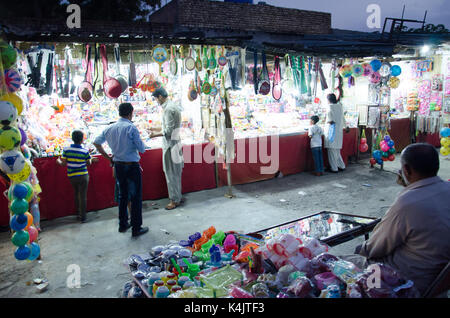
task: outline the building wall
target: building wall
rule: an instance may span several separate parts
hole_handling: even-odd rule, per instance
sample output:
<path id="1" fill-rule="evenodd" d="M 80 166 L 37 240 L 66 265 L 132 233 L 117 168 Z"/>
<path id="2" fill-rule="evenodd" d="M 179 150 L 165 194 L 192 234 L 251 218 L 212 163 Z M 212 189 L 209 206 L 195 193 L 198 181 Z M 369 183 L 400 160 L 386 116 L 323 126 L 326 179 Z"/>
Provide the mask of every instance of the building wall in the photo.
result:
<path id="1" fill-rule="evenodd" d="M 150 17 L 152 22 L 176 23 L 177 19 L 180 26 L 196 28 L 196 27 L 234 30 L 257 31 L 290 34 L 329 34 L 331 31 L 331 14 L 327 13 L 277 7 L 268 5 L 223 2 L 204 0 L 174 0 Z"/>

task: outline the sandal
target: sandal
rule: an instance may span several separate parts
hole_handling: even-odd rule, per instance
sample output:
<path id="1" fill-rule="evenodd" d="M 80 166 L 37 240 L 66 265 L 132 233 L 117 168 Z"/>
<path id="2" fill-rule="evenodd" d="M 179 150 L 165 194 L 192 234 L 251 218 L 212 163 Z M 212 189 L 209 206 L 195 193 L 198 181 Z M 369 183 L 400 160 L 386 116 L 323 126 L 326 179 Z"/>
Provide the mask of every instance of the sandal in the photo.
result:
<path id="1" fill-rule="evenodd" d="M 177 208 L 180 204 L 174 203 L 176 202 L 171 201 L 165 208 L 167 210 L 172 210 Z"/>

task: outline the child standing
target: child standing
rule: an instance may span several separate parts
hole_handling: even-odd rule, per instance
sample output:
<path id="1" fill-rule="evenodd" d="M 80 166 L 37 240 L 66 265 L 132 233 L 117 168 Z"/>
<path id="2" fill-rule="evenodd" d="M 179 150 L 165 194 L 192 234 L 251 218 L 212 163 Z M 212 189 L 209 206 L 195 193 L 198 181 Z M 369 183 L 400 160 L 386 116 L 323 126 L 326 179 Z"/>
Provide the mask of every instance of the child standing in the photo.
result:
<path id="1" fill-rule="evenodd" d="M 82 143 L 84 139 L 84 133 L 76 129 L 72 134 L 72 139 L 74 143 L 71 146 L 64 149 L 63 154 L 57 161 L 61 166 L 67 166 L 67 173 L 71 184 L 75 192 L 75 204 L 79 219 L 82 223 L 86 222 L 87 191 L 88 190 L 89 176 L 87 166 L 91 164 L 100 161 L 96 158 L 92 159 L 88 150 L 82 147 Z"/>
<path id="2" fill-rule="evenodd" d="M 311 139 L 311 149 L 315 165 L 315 170 L 314 175 L 319 176 L 323 175 L 324 171 L 324 167 L 322 151 L 322 139 L 323 131 L 321 127 L 316 124 L 320 121 L 318 116 L 311 116 L 311 126 L 308 131 L 308 134 Z"/>

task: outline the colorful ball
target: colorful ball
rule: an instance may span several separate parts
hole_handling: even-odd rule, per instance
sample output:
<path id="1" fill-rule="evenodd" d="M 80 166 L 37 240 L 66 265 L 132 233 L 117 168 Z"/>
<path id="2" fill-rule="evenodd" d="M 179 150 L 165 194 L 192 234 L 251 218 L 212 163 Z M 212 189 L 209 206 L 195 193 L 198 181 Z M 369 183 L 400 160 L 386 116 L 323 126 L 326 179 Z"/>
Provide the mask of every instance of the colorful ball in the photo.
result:
<path id="1" fill-rule="evenodd" d="M 352 70 L 353 76 L 358 77 L 364 74 L 364 70 L 361 64 L 355 64 L 354 66 L 353 64 Z"/>
<path id="2" fill-rule="evenodd" d="M 372 158 L 371 157 L 370 162 L 371 165 L 375 165 L 377 161 L 375 160 L 377 159 Z"/>
<path id="3" fill-rule="evenodd" d="M 25 214 L 21 214 L 19 215 L 15 215 L 11 218 L 10 225 L 11 230 L 15 231 L 15 232 L 24 230 L 26 228 L 28 220 L 27 216 Z"/>
<path id="4" fill-rule="evenodd" d="M 4 126 L 8 126 L 16 122 L 16 121 L 18 117 L 18 113 L 17 109 L 11 102 L 7 101 L 0 101 L 0 124 Z"/>
<path id="5" fill-rule="evenodd" d="M 367 138 L 361 138 L 360 143 L 362 144 L 366 144 L 367 142 Z"/>
<path id="6" fill-rule="evenodd" d="M 21 230 L 23 231 L 18 231 L 14 233 L 11 240 L 14 245 L 18 247 L 26 245 L 29 240 L 29 233 L 26 231 Z"/>
<path id="7" fill-rule="evenodd" d="M 10 68 L 16 63 L 17 57 L 17 51 L 11 46 L 5 42 L 1 42 L 3 43 L 0 43 L 0 50 L 1 60 L 3 64 L 3 68 L 6 69 Z"/>
<path id="8" fill-rule="evenodd" d="M 440 133 L 441 137 L 445 138 L 446 137 L 450 137 L 450 128 L 448 127 L 443 127 L 440 131 Z"/>
<path id="9" fill-rule="evenodd" d="M 386 62 L 384 64 L 383 62 L 380 68 L 379 72 L 382 77 L 386 77 L 390 75 L 391 65 L 390 63 Z"/>
<path id="10" fill-rule="evenodd" d="M 389 154 L 388 160 L 390 161 L 394 161 L 395 159 L 395 155 L 391 154 L 390 156 Z"/>
<path id="11" fill-rule="evenodd" d="M 450 138 L 448 137 L 444 137 L 446 138 L 442 138 L 440 142 L 441 142 L 441 146 L 444 147 L 450 147 Z"/>
<path id="12" fill-rule="evenodd" d="M 29 212 L 27 212 L 24 214 L 27 218 L 27 227 L 26 225 L 25 230 L 28 230 L 33 224 L 34 219 L 31 213 Z"/>
<path id="13" fill-rule="evenodd" d="M 20 89 L 20 88 L 23 84 L 22 78 L 19 73 L 15 70 L 11 69 L 7 69 L 4 73 L 5 82 L 7 87 L 7 89 L 10 93 L 14 93 Z"/>
<path id="14" fill-rule="evenodd" d="M 30 239 L 29 237 L 29 243 L 31 243 L 37 240 L 38 236 L 38 231 L 34 226 L 30 226 L 27 231 L 28 231 Z"/>
<path id="15" fill-rule="evenodd" d="M 346 78 L 352 76 L 352 66 L 347 64 L 348 65 L 344 65 L 340 68 L 339 73 L 342 77 Z"/>
<path id="16" fill-rule="evenodd" d="M 5 173 L 10 174 L 16 174 L 21 172 L 24 168 L 26 164 L 25 158 L 23 156 L 20 151 L 14 150 L 10 150 L 12 151 L 7 151 L 1 154 L 0 157 L 0 169 L 2 169 Z"/>
<path id="17" fill-rule="evenodd" d="M 371 65 L 367 63 L 363 63 L 365 64 L 362 64 L 363 70 L 363 76 L 368 76 L 372 74 L 373 72 Z"/>
<path id="18" fill-rule="evenodd" d="M 382 148 L 381 146 L 381 151 L 384 153 L 388 153 L 389 149 L 389 146 L 387 144 L 383 144 Z"/>
<path id="19" fill-rule="evenodd" d="M 36 243 L 34 242 L 30 244 L 31 250 L 30 256 L 28 258 L 29 261 L 33 261 L 37 259 L 39 257 L 40 253 L 40 246 Z"/>
<path id="20" fill-rule="evenodd" d="M 400 80 L 396 77 L 391 77 L 389 80 L 389 84 L 388 82 L 389 87 L 394 89 L 399 87 L 400 83 Z"/>
<path id="21" fill-rule="evenodd" d="M 26 163 L 22 170 L 19 173 L 15 174 L 8 174 L 8 177 L 13 181 L 18 183 L 26 181 L 29 177 L 31 173 L 31 167 L 30 165 Z"/>
<path id="22" fill-rule="evenodd" d="M 391 148 L 390 148 L 388 152 L 390 153 L 388 154 L 395 154 L 396 153 L 396 149 L 393 147 Z"/>
<path id="23" fill-rule="evenodd" d="M 28 211 L 29 207 L 29 205 L 27 201 L 23 199 L 14 199 L 10 207 L 11 212 L 15 215 L 23 214 Z"/>
<path id="24" fill-rule="evenodd" d="M 29 246 L 25 245 L 17 248 L 14 254 L 16 259 L 20 261 L 26 260 L 30 257 L 31 253 L 31 249 Z"/>
<path id="25" fill-rule="evenodd" d="M 383 164 L 383 160 L 381 159 L 377 159 L 377 163 L 381 165 Z"/>
<path id="26" fill-rule="evenodd" d="M 394 146 L 395 144 L 393 140 L 389 140 L 388 143 L 389 148 L 395 147 Z"/>
<path id="27" fill-rule="evenodd" d="M 29 190 L 25 184 L 21 183 L 20 184 L 16 184 L 11 187 L 12 191 L 13 198 L 16 199 L 25 199 L 28 193 L 28 189 Z"/>
<path id="28" fill-rule="evenodd" d="M 389 153 L 385 151 L 382 151 L 382 158 L 388 158 L 389 157 Z"/>
<path id="29" fill-rule="evenodd" d="M 384 141 L 389 142 L 391 139 L 389 135 L 387 135 L 384 137 Z"/>
<path id="30" fill-rule="evenodd" d="M 371 60 L 370 64 L 372 68 L 373 72 L 377 72 L 381 67 L 382 63 L 380 60 L 376 59 L 372 61 Z"/>
<path id="31" fill-rule="evenodd" d="M 390 72 L 392 76 L 396 77 L 400 75 L 402 71 L 400 66 L 396 65 L 395 65 L 391 67 Z"/>
<path id="32" fill-rule="evenodd" d="M 375 150 L 373 153 L 373 157 L 376 159 L 381 159 L 382 155 L 382 152 L 379 150 Z"/>
<path id="33" fill-rule="evenodd" d="M 21 140 L 21 135 L 20 131 L 16 127 L 8 126 L 3 126 L 0 130 L 0 150 L 3 151 L 9 151 L 14 149 L 15 148 L 20 146 Z"/>
<path id="34" fill-rule="evenodd" d="M 376 84 L 380 82 L 381 80 L 381 75 L 377 72 L 373 72 L 369 77 L 370 82 L 374 84 Z"/>
<path id="35" fill-rule="evenodd" d="M 3 101 L 10 102 L 17 110 L 18 115 L 22 115 L 21 114 L 23 110 L 23 103 L 21 98 L 17 95 L 13 93 L 9 93 L 11 94 L 6 94 L 0 97 L 0 101 Z"/>
<path id="36" fill-rule="evenodd" d="M 441 147 L 440 152 L 443 156 L 448 156 L 450 153 L 450 148 L 445 147 Z"/>

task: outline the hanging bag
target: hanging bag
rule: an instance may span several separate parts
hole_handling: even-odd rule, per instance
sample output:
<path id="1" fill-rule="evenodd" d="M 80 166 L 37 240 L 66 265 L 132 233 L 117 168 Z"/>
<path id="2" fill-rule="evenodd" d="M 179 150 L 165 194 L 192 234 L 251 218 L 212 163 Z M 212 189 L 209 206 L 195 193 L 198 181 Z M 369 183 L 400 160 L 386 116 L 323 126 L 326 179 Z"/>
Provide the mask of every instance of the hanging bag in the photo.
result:
<path id="1" fill-rule="evenodd" d="M 116 65 L 116 73 L 115 77 L 116 79 L 120 84 L 122 89 L 122 93 L 126 91 L 128 87 L 128 82 L 124 76 L 120 74 L 120 63 L 121 65 L 120 49 L 119 44 L 116 44 L 114 48 L 114 53 Z"/>
<path id="2" fill-rule="evenodd" d="M 90 101 L 92 99 L 93 91 L 92 79 L 91 60 L 91 47 L 88 45 L 86 45 L 86 69 L 85 78 L 78 88 L 78 95 L 79 99 L 86 103 Z"/>
<path id="3" fill-rule="evenodd" d="M 269 74 L 268 71 L 266 57 L 265 52 L 263 52 L 262 54 L 263 70 L 262 68 L 261 80 L 259 84 L 259 93 L 263 95 L 267 95 L 269 94 L 271 89 L 270 86 Z"/>
<path id="4" fill-rule="evenodd" d="M 108 98 L 113 99 L 117 99 L 122 93 L 122 87 L 119 81 L 114 78 L 110 78 L 107 74 L 108 68 L 108 64 L 106 47 L 105 45 L 101 45 L 100 49 L 100 53 L 102 61 L 103 69 L 103 78 L 104 80 L 103 84 L 104 88 L 104 92 Z"/>
<path id="5" fill-rule="evenodd" d="M 274 78 L 273 82 L 272 95 L 275 100 L 278 101 L 280 100 L 282 96 L 281 79 L 280 59 L 279 56 L 275 57 L 274 68 Z"/>

